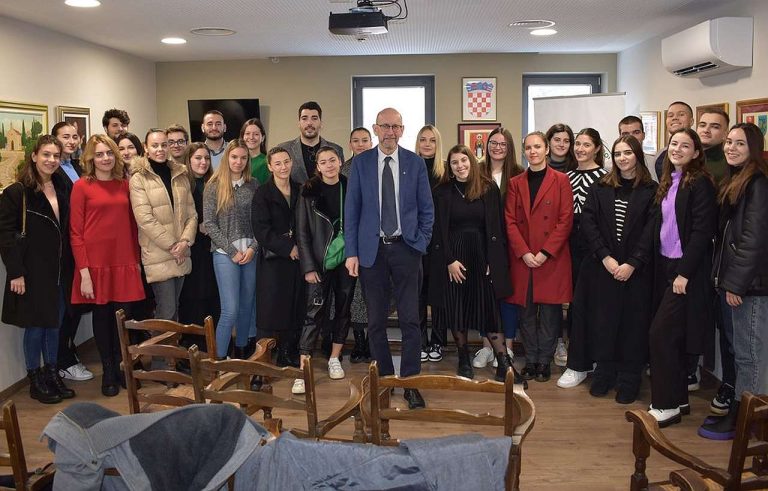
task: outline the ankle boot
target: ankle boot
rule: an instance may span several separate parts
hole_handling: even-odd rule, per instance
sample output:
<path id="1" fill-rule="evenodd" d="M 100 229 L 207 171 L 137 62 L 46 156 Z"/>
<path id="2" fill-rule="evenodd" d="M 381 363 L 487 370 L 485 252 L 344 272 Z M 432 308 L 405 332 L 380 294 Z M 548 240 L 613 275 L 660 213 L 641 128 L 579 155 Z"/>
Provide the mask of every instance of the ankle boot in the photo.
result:
<path id="1" fill-rule="evenodd" d="M 103 370 L 101 390 L 102 394 L 107 397 L 113 397 L 119 394 L 119 390 L 118 381 L 115 375 L 114 361 L 110 359 L 108 360 L 102 360 L 102 364 Z"/>
<path id="2" fill-rule="evenodd" d="M 61 397 L 50 387 L 46 383 L 42 370 L 40 368 L 32 370 L 28 370 L 28 376 L 30 383 L 30 397 L 44 404 L 52 404 L 61 402 Z"/>
<path id="3" fill-rule="evenodd" d="M 245 351 L 244 355 L 245 359 L 249 358 L 255 353 L 256 349 L 256 337 L 249 337 L 248 342 L 245 348 Z"/>
<path id="4" fill-rule="evenodd" d="M 469 350 L 467 345 L 457 347 L 458 355 L 458 362 L 457 375 L 471 379 L 475 378 L 473 368 L 470 362 L 470 357 Z"/>
<path id="5" fill-rule="evenodd" d="M 497 366 L 495 380 L 501 382 L 505 382 L 507 371 L 509 367 L 513 370 L 514 378 L 514 384 L 522 384 L 524 389 L 528 389 L 528 381 L 519 373 L 517 371 L 512 363 L 512 358 L 506 353 L 496 353 Z"/>
<path id="6" fill-rule="evenodd" d="M 275 365 L 276 364 L 279 367 L 283 367 L 290 366 L 295 368 L 299 368 L 300 364 L 298 360 L 293 358 L 289 353 L 287 347 L 279 347 Z"/>
<path id="7" fill-rule="evenodd" d="M 705 423 L 698 429 L 698 435 L 704 438 L 715 440 L 729 440 L 734 439 L 739 409 L 740 402 L 734 399 L 731 403 L 728 414 L 719 418 L 715 421 L 709 424 Z"/>
<path id="8" fill-rule="evenodd" d="M 355 341 L 355 344 L 350 356 L 351 363 L 358 363 L 369 362 L 370 360 L 369 356 L 366 356 L 366 350 L 368 349 L 366 336 L 364 330 L 354 330 L 353 333 Z"/>
<path id="9" fill-rule="evenodd" d="M 123 389 L 127 389 L 127 384 L 124 371 L 121 368 L 121 359 L 119 356 L 114 362 L 113 366 L 114 368 L 114 379 Z M 140 381 L 136 380 L 137 388 L 140 388 Z"/>
<path id="10" fill-rule="evenodd" d="M 45 381 L 47 385 L 53 393 L 58 394 L 61 399 L 69 399 L 75 397 L 75 392 L 71 389 L 67 388 L 59 375 L 57 367 L 51 364 L 45 364 L 44 371 Z"/>
<path id="11" fill-rule="evenodd" d="M 245 352 L 245 351 L 247 347 L 242 347 L 234 346 L 233 358 L 238 359 L 246 359 Z"/>

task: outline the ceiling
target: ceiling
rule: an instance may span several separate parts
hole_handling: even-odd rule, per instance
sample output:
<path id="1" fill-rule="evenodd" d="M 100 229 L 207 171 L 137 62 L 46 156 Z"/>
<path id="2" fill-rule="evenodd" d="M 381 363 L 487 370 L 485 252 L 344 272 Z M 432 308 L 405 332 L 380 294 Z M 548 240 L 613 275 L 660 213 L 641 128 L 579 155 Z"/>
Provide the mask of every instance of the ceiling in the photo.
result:
<path id="1" fill-rule="evenodd" d="M 0 0 L 0 14 L 34 24 L 153 61 L 180 61 L 297 56 L 528 52 L 587 53 L 617 52 L 652 37 L 690 26 L 708 9 L 723 4 L 723 0 L 408 0 L 409 14 L 407 20 L 390 22 L 389 33 L 360 42 L 354 38 L 334 35 L 327 30 L 329 12 L 345 12 L 356 3 L 349 0 L 101 0 L 102 6 L 91 9 L 66 7 L 63 0 Z M 555 21 L 558 34 L 548 37 L 533 37 L 523 28 L 510 28 L 507 24 L 522 19 L 546 19 Z M 227 27 L 238 32 L 229 37 L 199 37 L 188 32 L 196 27 Z M 160 39 L 167 36 L 185 37 L 189 43 L 179 46 L 162 45 Z M 395 15 L 397 8 L 384 8 L 387 15 Z"/>

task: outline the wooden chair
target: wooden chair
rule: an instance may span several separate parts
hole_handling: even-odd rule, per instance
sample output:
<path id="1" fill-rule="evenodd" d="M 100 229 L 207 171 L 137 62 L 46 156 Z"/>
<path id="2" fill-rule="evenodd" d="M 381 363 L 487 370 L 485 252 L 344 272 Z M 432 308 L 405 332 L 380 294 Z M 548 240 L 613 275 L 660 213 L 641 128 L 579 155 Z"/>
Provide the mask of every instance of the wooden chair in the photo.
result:
<path id="1" fill-rule="evenodd" d="M 30 473 L 27 467 L 15 404 L 10 400 L 2 406 L 2 421 L 0 421 L 0 428 L 5 431 L 8 448 L 8 453 L 0 453 L 0 467 L 11 467 L 16 491 L 33 491 L 41 489 L 52 483 L 55 472 L 54 464 L 48 463 L 43 467 L 37 469 Z"/>
<path id="2" fill-rule="evenodd" d="M 506 490 L 519 490 L 519 480 L 521 469 L 521 444 L 533 427 L 535 420 L 535 408 L 531 400 L 520 387 L 515 389 L 513 371 L 509 370 L 504 384 L 489 380 L 481 382 L 460 377 L 447 375 L 419 375 L 403 378 L 392 376 L 380 377 L 376 361 L 370 364 L 368 379 L 364 385 L 368 390 L 363 404 L 370 403 L 370 412 L 365 411 L 370 423 L 370 441 L 377 445 L 398 445 L 399 441 L 389 437 L 389 420 L 496 426 L 503 427 L 505 435 L 512 438 L 506 475 Z M 392 388 L 425 389 L 504 394 L 504 416 L 496 416 L 486 413 L 472 413 L 458 409 L 444 409 L 426 408 L 410 410 L 390 407 L 390 396 Z"/>
<path id="3" fill-rule="evenodd" d="M 306 413 L 307 429 L 291 428 L 290 432 L 301 438 L 327 439 L 347 441 L 364 441 L 363 425 L 360 416 L 361 391 L 358 383 L 350 382 L 350 394 L 344 406 L 325 419 L 318 421 L 317 404 L 313 370 L 310 356 L 302 356 L 303 369 L 289 367 L 279 368 L 265 361 L 245 360 L 221 360 L 204 359 L 195 345 L 189 349 L 196 402 L 204 403 L 208 400 L 215 403 L 229 402 L 238 404 L 247 414 L 251 415 L 259 410 L 263 410 L 265 427 L 278 434 L 282 424 L 281 420 L 273 418 L 272 409 L 277 408 L 302 411 Z M 285 379 L 292 381 L 301 378 L 305 383 L 305 395 L 302 399 L 294 396 L 283 398 L 273 394 L 271 383 L 276 380 Z M 327 433 L 351 417 L 355 418 L 355 431 L 351 440 L 328 438 Z M 253 376 L 265 377 L 265 383 L 260 391 L 255 392 L 245 388 L 237 388 L 236 383 L 248 380 Z M 222 374 L 209 383 L 206 380 L 205 375 L 212 372 Z"/>
<path id="4" fill-rule="evenodd" d="M 768 489 L 768 396 L 763 395 L 757 396 L 745 391 L 742 396 L 737 420 L 736 433 L 732 445 L 728 468 L 724 469 L 713 466 L 675 446 L 661 431 L 656 420 L 645 411 L 633 410 L 626 412 L 626 419 L 634 424 L 633 435 L 633 451 L 635 458 L 635 471 L 630 480 L 630 491 L 669 489 L 698 490 L 745 490 Z M 646 460 L 649 456 L 651 446 L 661 454 L 687 469 L 672 471 L 668 481 L 649 484 L 646 474 Z M 749 467 L 745 467 L 750 458 Z"/>
<path id="5" fill-rule="evenodd" d="M 181 334 L 205 336 L 209 352 L 216 353 L 215 330 L 212 317 L 208 316 L 204 322 L 204 326 L 182 324 L 167 320 L 151 319 L 142 321 L 126 320 L 125 312 L 121 309 L 116 312 L 117 326 L 120 339 L 130 412 L 134 414 L 146 411 L 153 404 L 177 407 L 195 403 L 194 399 L 180 391 L 170 392 L 166 389 L 158 393 L 156 384 L 150 384 L 155 387 L 140 388 L 139 381 L 154 382 L 168 386 L 183 384 L 192 387 L 192 376 L 174 369 L 177 360 L 188 359 L 188 349 L 178 344 Z M 164 357 L 168 362 L 166 369 L 136 369 L 135 364 L 142 357 L 154 357 Z M 130 330 L 151 332 L 153 336 L 148 340 L 136 345 L 130 344 L 129 335 Z"/>

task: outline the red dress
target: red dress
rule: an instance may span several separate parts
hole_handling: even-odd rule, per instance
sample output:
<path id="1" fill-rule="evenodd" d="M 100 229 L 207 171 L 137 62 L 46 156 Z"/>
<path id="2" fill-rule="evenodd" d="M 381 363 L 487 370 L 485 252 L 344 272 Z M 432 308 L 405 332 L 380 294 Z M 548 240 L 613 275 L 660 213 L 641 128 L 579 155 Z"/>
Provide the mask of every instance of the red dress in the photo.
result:
<path id="1" fill-rule="evenodd" d="M 72 292 L 72 304 L 94 303 L 101 305 L 111 302 L 130 302 L 144 299 L 145 295 L 140 275 L 138 234 L 129 199 L 129 185 L 127 180 L 100 181 L 95 179 L 82 178 L 75 182 L 71 195 L 71 208 L 70 225 L 71 245 L 75 262 L 75 270 Z M 95 299 L 87 299 L 82 296 L 80 269 L 88 267 L 92 281 Z"/>

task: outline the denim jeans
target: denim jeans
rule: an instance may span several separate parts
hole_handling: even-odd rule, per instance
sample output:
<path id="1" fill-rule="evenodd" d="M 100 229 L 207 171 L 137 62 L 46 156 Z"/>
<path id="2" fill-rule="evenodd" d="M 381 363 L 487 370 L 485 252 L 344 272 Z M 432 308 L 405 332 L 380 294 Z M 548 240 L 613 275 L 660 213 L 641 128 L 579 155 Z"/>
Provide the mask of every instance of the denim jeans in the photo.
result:
<path id="1" fill-rule="evenodd" d="M 755 394 L 763 394 L 768 393 L 768 296 L 743 296 L 743 305 L 730 309 L 733 326 L 733 343 L 736 371 L 736 381 L 735 388 L 737 400 L 739 400 L 743 391 L 749 391 Z"/>
<path id="2" fill-rule="evenodd" d="M 179 300 L 185 277 L 181 276 L 150 284 L 154 293 L 156 305 L 155 314 L 155 318 L 169 320 L 178 321 L 178 316 Z"/>
<path id="3" fill-rule="evenodd" d="M 235 264 L 228 255 L 213 251 L 213 263 L 220 296 L 221 314 L 216 330 L 217 357 L 222 357 L 226 356 L 233 326 L 236 330 L 236 337 L 235 346 L 240 347 L 246 347 L 253 320 L 256 282 L 256 261 L 253 260 L 244 265 Z"/>
<path id="4" fill-rule="evenodd" d="M 57 365 L 57 361 L 59 337 L 59 327 L 64 314 L 65 307 L 63 290 L 60 290 L 59 299 L 59 322 L 56 326 L 40 327 L 28 327 L 24 329 L 23 342 L 23 347 L 26 366 L 27 370 L 34 370 L 40 367 L 40 357 L 41 353 L 45 364 Z"/>

